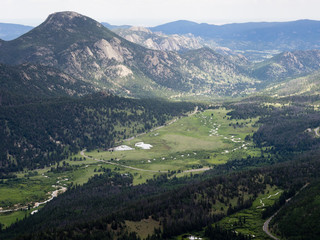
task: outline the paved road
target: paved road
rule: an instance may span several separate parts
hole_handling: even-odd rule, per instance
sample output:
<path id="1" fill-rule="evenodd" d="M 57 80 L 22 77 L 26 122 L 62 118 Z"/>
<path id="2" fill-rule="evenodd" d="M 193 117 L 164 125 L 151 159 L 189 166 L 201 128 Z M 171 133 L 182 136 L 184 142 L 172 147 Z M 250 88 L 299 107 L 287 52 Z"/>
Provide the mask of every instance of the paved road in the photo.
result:
<path id="1" fill-rule="evenodd" d="M 268 219 L 266 221 L 263 226 L 263 230 L 267 235 L 273 239 L 278 240 L 280 239 L 275 236 L 270 233 L 272 232 L 270 232 L 268 227 L 270 222 L 278 213 L 284 206 L 282 207 Z M 308 183 L 306 183 L 295 195 L 295 196 L 299 194 L 301 191 L 302 190 L 310 184 Z M 290 198 L 286 200 L 286 204 L 287 203 L 293 198 Z"/>
<path id="2" fill-rule="evenodd" d="M 269 230 L 268 226 L 270 222 L 273 218 L 275 216 L 276 216 L 279 211 L 278 211 L 274 214 L 268 219 L 267 220 L 264 224 L 263 226 L 263 230 L 267 235 L 273 239 L 278 240 L 280 239 L 271 234 L 271 232 Z"/>

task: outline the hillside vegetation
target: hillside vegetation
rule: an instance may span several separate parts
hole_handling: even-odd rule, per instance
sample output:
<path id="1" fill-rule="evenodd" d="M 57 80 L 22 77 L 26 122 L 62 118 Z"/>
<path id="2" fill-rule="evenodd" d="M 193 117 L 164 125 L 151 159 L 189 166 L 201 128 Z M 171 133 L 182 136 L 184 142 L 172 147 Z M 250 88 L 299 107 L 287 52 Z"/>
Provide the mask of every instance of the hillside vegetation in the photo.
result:
<path id="1" fill-rule="evenodd" d="M 25 105 L 11 106 L 4 106 L 0 108 L 0 117 L 1 160 L 1 174 L 14 171 L 21 170 L 25 167 L 32 169 L 47 166 L 68 157 L 70 153 L 75 153 L 84 148 L 91 149 L 99 147 L 105 148 L 109 148 L 113 146 L 115 142 L 148 130 L 155 126 L 162 125 L 174 116 L 177 116 L 194 109 L 194 105 L 187 103 L 173 103 L 156 100 L 141 100 L 127 99 L 101 94 L 97 94 L 78 99 L 63 98 L 59 99 L 47 100 L 42 103 L 34 103 Z"/>
<path id="2" fill-rule="evenodd" d="M 319 228 L 318 228 L 320 221 L 320 206 L 320 185 L 319 181 L 311 184 L 305 189 L 299 193 L 299 195 L 283 208 L 281 210 L 271 222 L 273 232 L 285 239 L 318 239 L 320 234 Z"/>

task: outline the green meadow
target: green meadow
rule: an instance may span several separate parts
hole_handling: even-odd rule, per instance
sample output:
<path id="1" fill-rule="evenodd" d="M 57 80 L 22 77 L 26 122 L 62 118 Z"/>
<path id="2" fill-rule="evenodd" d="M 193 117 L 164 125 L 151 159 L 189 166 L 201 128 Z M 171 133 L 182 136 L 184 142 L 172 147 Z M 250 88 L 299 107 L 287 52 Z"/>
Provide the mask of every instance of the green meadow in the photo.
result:
<path id="1" fill-rule="evenodd" d="M 209 167 L 213 165 L 222 164 L 233 158 L 245 157 L 249 155 L 256 155 L 260 153 L 251 147 L 251 143 L 243 139 L 257 129 L 253 126 L 257 119 L 247 120 L 228 120 L 227 110 L 222 109 L 216 110 L 208 110 L 204 112 L 200 112 L 192 116 L 179 119 L 175 122 L 158 130 L 152 131 L 130 140 L 123 141 L 118 145 L 125 145 L 135 150 L 119 151 L 106 151 L 96 150 L 85 154 L 95 159 L 99 159 L 121 165 L 129 166 L 154 171 L 182 171 L 205 167 Z M 141 149 L 134 145 L 140 142 L 153 145 L 152 149 Z"/>
<path id="2" fill-rule="evenodd" d="M 76 184 L 81 185 L 87 182 L 89 178 L 102 172 L 104 167 L 120 173 L 130 173 L 134 176 L 133 185 L 144 183 L 148 179 L 165 172 L 180 177 L 189 174 L 193 171 L 203 171 L 215 165 L 225 163 L 231 159 L 259 155 L 261 150 L 253 148 L 251 142 L 245 141 L 245 137 L 257 129 L 254 125 L 257 119 L 241 120 L 230 120 L 227 114 L 227 110 L 221 108 L 197 113 L 191 116 L 181 118 L 157 130 L 151 131 L 132 139 L 121 142 L 117 145 L 126 145 L 135 149 L 130 151 L 111 151 L 98 149 L 90 152 L 85 152 L 86 158 L 79 153 L 74 155 L 59 164 L 69 167 L 64 171 L 53 171 L 49 168 L 21 172 L 17 173 L 18 178 L 0 181 L 0 207 L 6 209 L 29 205 L 33 206 L 35 202 L 48 200 L 52 191 L 56 190 L 57 186 L 70 187 Z M 7 226 L 17 219 L 23 218 L 25 214 L 31 214 L 26 211 L 17 211 L 12 213 L 0 213 L 0 222 Z M 151 149 L 145 150 L 134 146 L 139 142 L 153 145 Z M 58 166 L 52 166 L 53 170 Z"/>

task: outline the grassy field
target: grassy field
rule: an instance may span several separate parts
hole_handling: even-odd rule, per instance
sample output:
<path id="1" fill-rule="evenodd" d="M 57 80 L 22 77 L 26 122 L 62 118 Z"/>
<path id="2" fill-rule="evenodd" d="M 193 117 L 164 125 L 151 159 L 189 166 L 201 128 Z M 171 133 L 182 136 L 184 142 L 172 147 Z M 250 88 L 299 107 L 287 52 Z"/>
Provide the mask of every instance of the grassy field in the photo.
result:
<path id="1" fill-rule="evenodd" d="M 151 218 L 141 220 L 141 221 L 136 222 L 132 221 L 125 221 L 125 223 L 128 229 L 135 232 L 143 239 L 147 238 L 149 236 L 147 235 L 152 235 L 154 233 L 154 229 L 158 229 L 162 227 L 161 226 L 159 222 L 154 220 L 150 217 Z"/>
<path id="2" fill-rule="evenodd" d="M 3 224 L 3 228 L 5 228 L 16 222 L 17 220 L 21 220 L 25 217 L 29 215 L 31 212 L 31 210 L 26 211 L 22 211 L 21 210 L 10 213 L 2 213 L 0 216 L 0 223 Z"/>
<path id="3" fill-rule="evenodd" d="M 51 179 L 42 177 L 43 176 L 36 176 L 38 177 L 24 178 L 11 179 L 3 183 L 0 183 L 0 207 L 4 208 L 10 206 L 12 206 L 18 203 L 24 205 L 32 201 L 40 201 L 46 199 L 49 191 L 53 191 L 55 188 L 51 187 L 54 183 Z"/>
<path id="4" fill-rule="evenodd" d="M 59 172 L 53 172 L 49 170 L 52 168 L 39 169 L 35 171 L 23 172 L 17 173 L 18 179 L 6 180 L 0 183 L 0 207 L 7 208 L 8 206 L 12 207 L 17 204 L 21 206 L 28 204 L 32 206 L 35 202 L 45 200 L 51 197 L 49 193 L 56 189 L 55 185 L 67 187 L 77 184 L 83 184 L 87 182 L 89 178 L 99 173 L 100 167 L 109 168 L 120 173 L 131 173 L 134 177 L 134 185 L 144 183 L 148 179 L 163 172 L 175 171 L 177 177 L 191 174 L 187 172 L 194 169 L 200 169 L 218 164 L 222 164 L 231 159 L 259 155 L 260 151 L 251 147 L 251 143 L 244 141 L 246 135 L 250 134 L 257 129 L 253 125 L 257 119 L 247 120 L 229 120 L 225 109 L 216 109 L 197 113 L 192 116 L 180 118 L 176 122 L 154 131 L 145 134 L 131 140 L 122 142 L 118 145 L 124 144 L 136 149 L 131 151 L 113 151 L 115 152 L 96 150 L 85 154 L 96 159 L 102 159 L 106 162 L 100 162 L 89 158 L 85 158 L 79 153 L 64 161 L 66 165 L 70 167 L 69 171 Z M 0 214 L 0 223 L 12 223 L 12 220 L 23 218 L 29 212 L 19 212 Z M 154 146 L 149 150 L 142 150 L 134 145 L 139 142 L 143 142 Z M 139 169 L 131 169 L 123 166 L 130 166 Z M 119 165 L 113 165 L 106 163 L 109 161 Z M 74 161 L 75 157 L 79 161 Z M 146 171 L 138 170 L 142 169 Z"/>
<path id="5" fill-rule="evenodd" d="M 86 154 L 96 159 L 100 159 L 138 168 L 155 171 L 166 171 L 170 170 L 181 171 L 224 163 L 233 158 L 245 157 L 249 155 L 258 155 L 259 152 L 250 147 L 251 142 L 244 142 L 245 136 L 256 130 L 253 125 L 257 119 L 249 120 L 228 120 L 226 115 L 227 111 L 224 109 L 217 110 L 208 110 L 204 112 L 198 113 L 192 116 L 180 119 L 172 124 L 163 128 L 145 134 L 136 138 L 120 143 L 135 149 L 130 151 L 105 151 L 97 150 Z M 140 149 L 134 145 L 140 141 L 153 146 L 151 149 L 147 150 Z"/>

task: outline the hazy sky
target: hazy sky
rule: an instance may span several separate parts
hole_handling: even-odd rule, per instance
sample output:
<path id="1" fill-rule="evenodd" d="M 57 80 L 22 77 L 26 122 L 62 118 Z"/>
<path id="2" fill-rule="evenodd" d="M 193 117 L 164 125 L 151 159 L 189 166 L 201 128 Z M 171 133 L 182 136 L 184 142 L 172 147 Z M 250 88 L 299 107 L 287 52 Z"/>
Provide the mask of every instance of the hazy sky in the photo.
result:
<path id="1" fill-rule="evenodd" d="M 147 26 L 153 26 L 176 20 L 191 20 L 199 23 L 203 22 L 215 24 L 256 21 L 287 21 L 301 19 L 309 19 L 320 20 L 320 0 L 87 0 L 0 0 L 0 22 L 9 22 L 35 26 L 44 21 L 49 14 L 59 11 L 75 11 L 99 21 L 108 22 L 112 24 L 125 24 Z"/>

